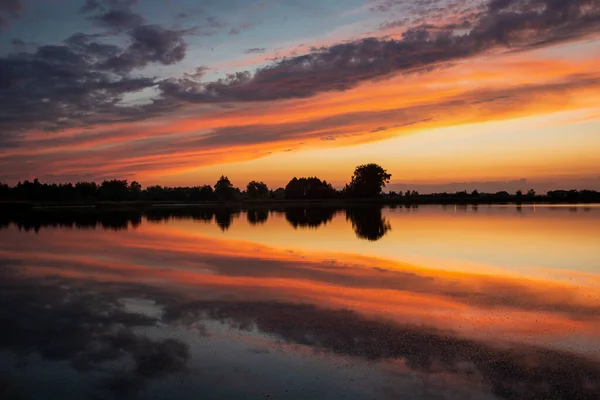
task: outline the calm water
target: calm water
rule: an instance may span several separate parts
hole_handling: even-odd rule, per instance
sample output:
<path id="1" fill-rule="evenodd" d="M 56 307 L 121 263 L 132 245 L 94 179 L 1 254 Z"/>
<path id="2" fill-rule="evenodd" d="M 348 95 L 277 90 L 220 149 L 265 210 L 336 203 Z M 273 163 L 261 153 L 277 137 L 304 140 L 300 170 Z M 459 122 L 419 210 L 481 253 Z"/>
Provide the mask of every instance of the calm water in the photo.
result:
<path id="1" fill-rule="evenodd" d="M 158 209 L 144 212 L 55 211 L 0 216 L 0 398 L 5 399 L 483 399 L 600 399 L 600 207 L 422 206 L 417 208 L 377 209 L 364 207 L 345 210 L 320 207 L 267 210 Z"/>

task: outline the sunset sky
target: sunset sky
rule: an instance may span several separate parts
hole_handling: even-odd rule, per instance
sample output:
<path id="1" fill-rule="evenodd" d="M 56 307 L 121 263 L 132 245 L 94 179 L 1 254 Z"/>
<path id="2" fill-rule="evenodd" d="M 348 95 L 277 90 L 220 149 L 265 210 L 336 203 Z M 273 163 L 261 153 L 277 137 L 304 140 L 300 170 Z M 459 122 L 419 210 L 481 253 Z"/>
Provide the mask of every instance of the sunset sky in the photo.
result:
<path id="1" fill-rule="evenodd" d="M 428 191 L 482 188 L 490 190 L 573 188 L 600 188 L 600 0 L 159 0 L 0 0 L 0 180 L 11 184 L 36 177 L 47 182 L 124 178 L 148 185 L 194 185 L 214 183 L 222 173 L 228 175 L 234 185 L 243 186 L 251 179 L 263 180 L 271 187 L 284 186 L 291 177 L 315 175 L 339 187 L 349 180 L 355 164 L 378 162 L 392 174 L 392 187 Z"/>

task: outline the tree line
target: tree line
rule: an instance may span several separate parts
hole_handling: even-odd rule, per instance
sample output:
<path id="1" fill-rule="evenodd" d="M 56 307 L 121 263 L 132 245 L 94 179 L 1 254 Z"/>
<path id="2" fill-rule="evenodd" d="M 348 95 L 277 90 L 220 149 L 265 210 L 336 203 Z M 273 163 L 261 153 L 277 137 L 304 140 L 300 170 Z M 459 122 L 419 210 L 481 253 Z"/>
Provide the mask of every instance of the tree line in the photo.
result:
<path id="1" fill-rule="evenodd" d="M 600 193 L 592 190 L 555 190 L 539 196 L 532 188 L 525 193 L 520 190 L 513 194 L 503 191 L 492 193 L 485 193 L 460 191 L 453 193 L 419 194 L 415 189 L 402 192 L 391 191 L 385 194 L 383 190 L 392 177 L 384 168 L 377 164 L 372 163 L 356 166 L 349 183 L 339 191 L 326 181 L 315 177 L 294 177 L 283 187 L 271 189 L 262 181 L 251 181 L 242 189 L 234 187 L 227 176 L 221 176 L 214 185 L 175 187 L 155 185 L 144 188 L 136 181 L 129 182 L 125 179 L 104 180 L 100 183 L 84 181 L 75 183 L 47 184 L 38 180 L 19 182 L 14 186 L 0 183 L 0 201 L 59 202 L 112 202 L 135 201 L 164 202 L 224 202 L 252 200 L 314 200 L 337 199 L 367 199 L 384 198 L 391 201 L 414 202 L 450 202 L 454 201 L 473 202 L 492 201 L 496 202 L 523 201 L 592 202 L 600 201 Z"/>
<path id="2" fill-rule="evenodd" d="M 207 185 L 184 187 L 171 187 L 156 185 L 144 188 L 136 181 L 129 182 L 125 179 L 105 180 L 101 183 L 83 181 L 75 183 L 47 184 L 38 180 L 19 182 L 13 187 L 0 183 L 0 200 L 37 201 L 51 201 L 55 202 L 68 201 L 113 201 L 172 201 L 183 202 L 216 201 L 220 202 L 251 199 L 261 200 L 268 199 L 312 200 L 350 197 L 361 198 L 378 197 L 392 176 L 376 163 L 357 166 L 351 180 L 342 190 L 337 190 L 329 183 L 316 177 L 295 177 L 283 188 L 271 189 L 262 181 L 250 181 L 243 190 L 234 186 L 227 176 L 221 176 L 213 186 Z"/>

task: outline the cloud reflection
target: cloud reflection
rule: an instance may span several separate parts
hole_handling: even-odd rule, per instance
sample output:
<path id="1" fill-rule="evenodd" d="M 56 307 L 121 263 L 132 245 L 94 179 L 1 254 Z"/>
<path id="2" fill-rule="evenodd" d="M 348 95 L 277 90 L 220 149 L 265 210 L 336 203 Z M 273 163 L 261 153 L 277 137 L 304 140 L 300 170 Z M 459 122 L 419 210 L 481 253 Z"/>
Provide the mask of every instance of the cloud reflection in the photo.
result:
<path id="1" fill-rule="evenodd" d="M 5 329 L 0 329 L 0 349 L 16 353 L 24 357 L 30 354 L 38 354 L 43 360 L 68 362 L 71 367 L 80 372 L 93 371 L 107 376 L 102 387 L 127 399 L 150 380 L 185 371 L 190 353 L 186 344 L 176 339 L 151 339 L 135 332 L 134 328 L 155 326 L 159 320 L 141 314 L 126 311 L 119 298 L 112 293 L 103 291 L 102 285 L 95 285 L 54 277 L 38 280 L 23 275 L 10 263 L 2 262 L 0 270 L 0 322 Z"/>
<path id="2" fill-rule="evenodd" d="M 450 333 L 420 326 L 402 325 L 365 318 L 350 310 L 327 310 L 314 305 L 283 303 L 255 302 L 198 302 L 167 309 L 165 319 L 170 322 L 193 321 L 199 318 L 215 319 L 239 329 L 250 330 L 255 329 L 266 334 L 277 336 L 289 342 L 326 350 L 338 354 L 375 360 L 394 358 L 403 360 L 410 369 L 434 374 L 444 372 L 471 377 L 480 375 L 490 386 L 494 394 L 504 399 L 590 399 L 600 396 L 600 365 L 582 357 L 559 351 L 529 346 L 512 346 L 507 348 L 486 343 L 457 337 Z"/>

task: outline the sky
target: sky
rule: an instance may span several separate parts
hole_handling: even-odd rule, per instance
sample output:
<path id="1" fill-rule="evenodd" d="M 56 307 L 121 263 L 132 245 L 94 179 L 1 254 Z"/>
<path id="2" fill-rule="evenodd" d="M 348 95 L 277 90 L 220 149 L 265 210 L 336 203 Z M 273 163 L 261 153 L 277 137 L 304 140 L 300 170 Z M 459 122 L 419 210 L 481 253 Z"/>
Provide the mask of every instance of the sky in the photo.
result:
<path id="1" fill-rule="evenodd" d="M 389 188 L 425 192 L 473 189 L 498 190 L 576 188 L 600 189 L 600 0 L 207 0 L 203 1 L 85 0 L 0 0 L 0 181 L 11 183 L 36 177 L 45 182 L 116 179 L 138 180 L 143 185 L 212 185 L 223 173 L 241 188 L 250 180 L 262 180 L 272 187 L 284 186 L 294 176 L 317 176 L 340 187 L 350 180 L 355 165 L 376 162 L 393 174 Z"/>

